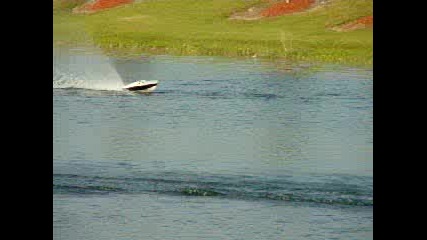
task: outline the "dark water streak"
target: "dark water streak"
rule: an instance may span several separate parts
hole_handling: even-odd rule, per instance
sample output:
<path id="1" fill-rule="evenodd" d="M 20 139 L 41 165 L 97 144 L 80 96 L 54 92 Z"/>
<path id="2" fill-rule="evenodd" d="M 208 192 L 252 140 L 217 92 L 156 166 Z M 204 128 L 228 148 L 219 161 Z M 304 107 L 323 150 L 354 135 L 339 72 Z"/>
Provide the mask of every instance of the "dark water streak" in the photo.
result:
<path id="1" fill-rule="evenodd" d="M 265 200 L 275 200 L 295 202 L 310 202 L 328 204 L 336 204 L 360 206 L 373 206 L 372 187 L 372 179 L 368 177 L 340 176 L 326 180 L 321 178 L 312 178 L 308 181 L 298 180 L 291 176 L 262 177 L 244 176 L 224 176 L 165 173 L 159 173 L 138 177 L 116 177 L 90 176 L 67 174 L 54 174 L 53 190 L 55 194 L 76 194 L 80 195 L 95 194 L 124 194 L 153 193 L 177 195 L 202 196 L 215 196 L 232 199 Z"/>

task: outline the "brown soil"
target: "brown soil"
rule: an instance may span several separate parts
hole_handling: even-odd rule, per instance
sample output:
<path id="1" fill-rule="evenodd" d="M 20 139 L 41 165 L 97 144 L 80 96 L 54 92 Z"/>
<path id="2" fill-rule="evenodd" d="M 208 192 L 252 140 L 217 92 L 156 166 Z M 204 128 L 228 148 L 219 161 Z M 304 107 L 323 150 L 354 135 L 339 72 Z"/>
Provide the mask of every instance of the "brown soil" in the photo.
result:
<path id="1" fill-rule="evenodd" d="M 258 6 L 256 7 L 252 7 L 247 10 L 248 11 L 240 12 L 236 13 L 229 17 L 231 18 L 228 19 L 243 20 L 255 20 L 263 18 L 263 17 L 261 14 L 261 13 L 265 8 L 266 7 Z"/>
<path id="2" fill-rule="evenodd" d="M 268 8 L 261 12 L 261 15 L 265 17 L 269 17 L 280 16 L 286 14 L 292 13 L 299 12 L 306 10 L 310 7 L 315 3 L 315 0 L 289 0 L 287 1 L 283 1 L 279 3 L 274 4 Z"/>
<path id="3" fill-rule="evenodd" d="M 325 0 L 321 1 L 317 0 L 279 0 L 281 1 L 275 0 L 265 0 L 265 3 L 259 6 L 249 8 L 247 11 L 236 13 L 231 16 L 230 19 L 249 20 L 255 20 L 268 17 L 272 17 L 301 12 L 305 11 L 311 8 L 318 3 L 324 2 Z"/>
<path id="4" fill-rule="evenodd" d="M 362 29 L 366 28 L 373 27 L 373 17 L 371 14 L 370 16 L 366 16 L 355 20 L 349 23 L 344 24 L 339 26 L 333 27 L 332 30 L 340 32 L 345 32 L 354 30 L 358 29 Z"/>
<path id="5" fill-rule="evenodd" d="M 80 6 L 73 9 L 73 13 L 93 13 L 98 11 L 115 7 L 133 2 L 133 0 L 97 0 L 93 1 L 90 1 Z"/>

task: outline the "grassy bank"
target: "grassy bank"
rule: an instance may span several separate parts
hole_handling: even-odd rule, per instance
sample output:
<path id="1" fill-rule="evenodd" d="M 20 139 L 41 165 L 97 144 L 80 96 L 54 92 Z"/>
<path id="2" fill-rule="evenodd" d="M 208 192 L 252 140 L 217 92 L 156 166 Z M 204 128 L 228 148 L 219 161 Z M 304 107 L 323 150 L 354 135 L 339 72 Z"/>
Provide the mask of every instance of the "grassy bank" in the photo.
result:
<path id="1" fill-rule="evenodd" d="M 318 8 L 302 13 L 271 18 L 266 18 L 254 21 L 232 20 L 227 19 L 234 12 L 243 10 L 264 2 L 260 0 L 237 1 L 233 0 L 160 0 L 148 0 L 132 4 L 88 15 L 72 15 L 70 8 L 54 7 L 54 38 L 57 43 L 70 43 L 83 42 L 95 44 L 108 51 L 129 52 L 147 52 L 188 55 L 254 56 L 272 58 L 287 58 L 297 60 L 323 61 L 341 63 L 351 63 L 368 65 L 372 63 L 372 29 L 357 30 L 350 32 L 336 32 L 329 29 L 334 26 L 352 21 L 360 17 L 372 14 L 372 0 L 334 0 L 327 6 Z"/>

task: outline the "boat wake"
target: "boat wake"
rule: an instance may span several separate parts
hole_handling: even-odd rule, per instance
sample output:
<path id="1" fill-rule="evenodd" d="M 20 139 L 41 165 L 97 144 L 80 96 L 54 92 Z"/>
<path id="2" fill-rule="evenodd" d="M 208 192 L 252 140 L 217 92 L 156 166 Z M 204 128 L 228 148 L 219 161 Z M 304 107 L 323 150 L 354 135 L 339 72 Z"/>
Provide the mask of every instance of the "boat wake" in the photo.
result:
<path id="1" fill-rule="evenodd" d="M 54 74 L 53 85 L 53 89 L 66 89 L 70 88 L 77 89 L 103 90 L 116 91 L 123 91 L 122 87 L 124 84 L 115 80 L 103 78 L 97 79 L 89 79 L 84 76 L 74 76 L 71 74 Z"/>
<path id="2" fill-rule="evenodd" d="M 368 177 L 348 176 L 323 176 L 304 179 L 299 180 L 291 176 L 262 177 L 248 176 L 206 175 L 188 174 L 166 173 L 159 174 L 145 173 L 135 177 L 119 177 L 94 175 L 53 174 L 53 194 L 91 195 L 104 194 L 130 194 L 151 193 L 197 197 L 217 197 L 233 199 L 260 200 L 267 200 L 291 202 L 303 202 L 336 205 L 359 206 L 373 206 L 372 179 Z"/>
<path id="3" fill-rule="evenodd" d="M 109 58 L 99 53 L 93 51 L 89 54 L 80 52 L 73 52 L 71 48 L 66 50 L 54 50 L 53 63 L 53 88 L 79 88 L 95 90 L 105 90 L 122 91 L 122 87 L 124 86 L 122 79 L 114 67 L 110 62 Z"/>

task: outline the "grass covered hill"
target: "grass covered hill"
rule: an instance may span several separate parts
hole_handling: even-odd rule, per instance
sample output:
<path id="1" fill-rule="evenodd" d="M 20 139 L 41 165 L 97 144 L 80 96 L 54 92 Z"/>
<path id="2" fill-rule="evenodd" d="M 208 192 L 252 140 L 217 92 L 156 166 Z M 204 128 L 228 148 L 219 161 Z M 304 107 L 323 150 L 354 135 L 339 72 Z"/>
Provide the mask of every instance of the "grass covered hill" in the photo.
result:
<path id="1" fill-rule="evenodd" d="M 119 53 L 132 53 L 147 52 L 167 54 L 187 55 L 251 56 L 341 63 L 372 64 L 373 38 L 373 0 L 292 0 L 288 1 L 264 0 L 153 0 L 116 1 L 124 3 L 98 9 L 92 7 L 97 1 L 71 0 L 53 0 L 54 32 L 54 44 L 65 44 L 86 43 L 95 44 L 108 51 Z M 77 11 L 86 5 L 92 4 L 91 11 Z"/>

